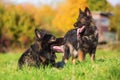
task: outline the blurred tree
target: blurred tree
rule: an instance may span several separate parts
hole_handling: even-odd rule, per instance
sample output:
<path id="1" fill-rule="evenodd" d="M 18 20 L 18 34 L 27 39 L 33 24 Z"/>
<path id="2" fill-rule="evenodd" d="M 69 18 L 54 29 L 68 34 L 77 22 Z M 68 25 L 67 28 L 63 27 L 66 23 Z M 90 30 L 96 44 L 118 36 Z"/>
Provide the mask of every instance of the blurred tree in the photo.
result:
<path id="1" fill-rule="evenodd" d="M 118 38 L 119 41 L 120 39 L 120 17 L 119 19 L 120 13 L 120 4 L 119 4 L 115 6 L 113 12 L 113 17 L 111 17 L 111 31 L 117 32 Z"/>
<path id="2" fill-rule="evenodd" d="M 107 12 L 112 10 L 113 8 L 111 4 L 106 0 L 87 0 L 88 5 L 92 11 L 107 11 Z"/>
<path id="3" fill-rule="evenodd" d="M 0 0 L 0 39 L 2 36 L 2 26 L 4 25 L 3 22 L 2 15 L 3 17 L 4 11 L 4 6 L 3 8 L 2 4 Z"/>
<path id="4" fill-rule="evenodd" d="M 65 32 L 66 34 L 66 31 L 74 27 L 73 26 L 73 25 L 77 18 L 79 12 L 79 8 L 81 8 L 83 10 L 87 5 L 86 0 L 66 0 L 65 2 L 58 7 L 56 8 L 57 12 L 54 19 L 53 18 L 53 22 L 52 22 L 54 27 L 55 27 L 58 34 L 60 35 L 64 35 Z"/>
<path id="5" fill-rule="evenodd" d="M 53 9 L 49 6 L 48 5 L 44 5 L 44 7 L 43 5 L 37 14 L 38 16 L 39 14 L 39 20 L 40 18 L 39 23 L 40 21 L 40 27 L 47 30 L 52 30 L 52 28 L 51 23 L 55 13 Z"/>
<path id="6" fill-rule="evenodd" d="M 119 4 L 114 7 L 106 0 L 87 0 L 88 2 L 88 4 L 91 10 L 96 11 L 101 11 L 108 12 L 112 12 L 113 14 L 113 15 L 110 19 L 110 31 L 118 33 L 117 34 L 118 40 L 120 40 L 120 19 L 117 17 L 120 16 L 120 10 L 119 12 L 120 8 L 120 4 Z M 96 5 L 93 5 L 94 4 Z"/>
<path id="7" fill-rule="evenodd" d="M 5 42 L 5 46 L 18 47 L 24 47 L 28 45 L 29 45 L 29 43 L 33 42 L 34 36 L 34 30 L 36 27 L 40 27 L 42 29 L 51 30 L 51 32 L 55 30 L 53 29 L 52 28 L 51 23 L 55 12 L 51 7 L 46 5 L 41 7 L 42 6 L 38 7 L 35 7 L 29 4 L 23 5 L 18 5 L 2 3 L 2 2 L 1 0 L 0 7 L 0 43 L 2 46 L 3 47 Z M 10 43 L 8 46 L 8 42 Z"/>

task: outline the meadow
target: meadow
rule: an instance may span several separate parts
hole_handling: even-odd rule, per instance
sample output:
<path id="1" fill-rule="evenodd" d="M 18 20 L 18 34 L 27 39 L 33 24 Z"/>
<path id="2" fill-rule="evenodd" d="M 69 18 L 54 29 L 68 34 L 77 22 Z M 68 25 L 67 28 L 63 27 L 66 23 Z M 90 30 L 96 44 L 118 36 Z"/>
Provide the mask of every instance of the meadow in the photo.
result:
<path id="1" fill-rule="evenodd" d="M 89 55 L 86 56 L 86 60 L 80 63 L 78 62 L 75 63 L 77 64 L 71 64 L 73 63 L 69 60 L 67 64 L 64 67 L 64 68 L 59 69 L 47 66 L 45 69 L 41 67 L 42 68 L 29 67 L 25 66 L 22 71 L 17 68 L 17 64 L 18 58 L 19 58 L 21 54 L 20 53 L 16 53 L 0 54 L 0 80 L 120 80 L 120 50 L 97 50 L 96 59 L 96 61 L 94 62 L 90 62 L 90 60 Z M 60 61 L 61 59 L 62 54 L 57 53 L 57 61 Z"/>

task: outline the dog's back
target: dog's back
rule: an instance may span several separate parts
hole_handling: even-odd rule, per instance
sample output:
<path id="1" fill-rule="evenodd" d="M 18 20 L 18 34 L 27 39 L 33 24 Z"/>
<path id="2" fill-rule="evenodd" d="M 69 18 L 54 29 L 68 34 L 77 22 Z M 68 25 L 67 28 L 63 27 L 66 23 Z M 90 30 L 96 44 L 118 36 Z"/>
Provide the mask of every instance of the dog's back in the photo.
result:
<path id="1" fill-rule="evenodd" d="M 39 66 L 40 64 L 39 64 L 41 62 L 38 56 L 40 56 L 38 55 L 39 53 L 34 48 L 38 48 L 35 46 L 35 44 L 32 45 L 31 46 L 30 48 L 27 49 L 21 56 L 18 61 L 18 66 L 19 66 L 19 68 L 22 68 L 22 67 L 25 64 L 29 66 Z M 35 47 L 33 48 L 33 47 Z"/>

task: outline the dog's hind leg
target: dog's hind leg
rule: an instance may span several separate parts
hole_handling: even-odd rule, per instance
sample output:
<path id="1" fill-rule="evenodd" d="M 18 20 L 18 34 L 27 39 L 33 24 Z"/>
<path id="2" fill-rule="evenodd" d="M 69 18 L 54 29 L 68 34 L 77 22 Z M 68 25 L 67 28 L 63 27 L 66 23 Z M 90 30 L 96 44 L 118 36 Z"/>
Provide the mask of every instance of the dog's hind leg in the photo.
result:
<path id="1" fill-rule="evenodd" d="M 93 48 L 95 49 L 91 49 L 93 50 L 89 53 L 91 61 L 94 61 L 95 59 L 96 48 Z"/>
<path id="2" fill-rule="evenodd" d="M 72 63 L 75 64 L 76 60 L 76 58 L 72 57 Z"/>
<path id="3" fill-rule="evenodd" d="M 94 61 L 95 59 L 95 53 L 90 53 L 90 57 L 91 61 Z"/>
<path id="4" fill-rule="evenodd" d="M 25 54 L 21 54 L 23 55 L 19 58 L 18 63 L 18 68 L 21 69 L 22 69 L 22 68 L 25 63 Z"/>
<path id="5" fill-rule="evenodd" d="M 85 53 L 83 53 L 79 48 L 78 51 L 78 59 L 81 63 L 85 58 Z"/>
<path id="6" fill-rule="evenodd" d="M 66 64 L 70 56 L 70 49 L 66 44 L 64 47 L 64 52 L 62 60 L 62 62 L 63 60 Z"/>
<path id="7" fill-rule="evenodd" d="M 78 56 L 78 54 L 76 50 L 74 49 L 73 48 L 72 57 L 72 63 L 75 64 L 76 60 L 76 59 Z"/>

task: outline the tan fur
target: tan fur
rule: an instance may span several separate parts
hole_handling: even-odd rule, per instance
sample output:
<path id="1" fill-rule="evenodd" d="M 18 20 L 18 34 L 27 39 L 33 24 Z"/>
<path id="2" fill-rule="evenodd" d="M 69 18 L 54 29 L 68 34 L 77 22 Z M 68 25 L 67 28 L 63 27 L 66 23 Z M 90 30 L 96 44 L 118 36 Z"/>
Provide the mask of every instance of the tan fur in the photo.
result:
<path id="1" fill-rule="evenodd" d="M 72 58 L 72 63 L 75 64 L 76 60 L 75 58 Z"/>
<path id="2" fill-rule="evenodd" d="M 67 63 L 68 61 L 69 60 L 65 59 L 64 62 Z"/>
<path id="3" fill-rule="evenodd" d="M 46 58 L 45 58 L 41 56 L 40 55 L 40 59 L 44 62 L 46 61 Z"/>
<path id="4" fill-rule="evenodd" d="M 78 53 L 78 59 L 80 62 L 84 60 L 85 56 L 85 55 L 79 48 Z"/>

